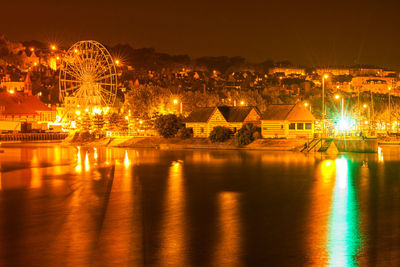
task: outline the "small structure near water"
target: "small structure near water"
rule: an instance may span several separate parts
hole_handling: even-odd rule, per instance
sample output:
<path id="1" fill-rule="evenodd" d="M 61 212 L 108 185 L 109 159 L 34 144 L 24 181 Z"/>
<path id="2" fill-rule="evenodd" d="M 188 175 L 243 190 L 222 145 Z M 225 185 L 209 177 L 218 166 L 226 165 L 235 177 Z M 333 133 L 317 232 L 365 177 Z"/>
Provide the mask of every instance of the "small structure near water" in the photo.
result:
<path id="1" fill-rule="evenodd" d="M 264 113 L 261 120 L 262 134 L 262 138 L 313 138 L 314 134 L 314 126 L 315 118 L 312 114 L 307 107 L 300 103 L 293 105 L 269 105 L 267 109 Z"/>
<path id="2" fill-rule="evenodd" d="M 189 115 L 185 120 L 186 128 L 193 128 L 193 137 L 203 137 L 207 138 L 210 134 L 214 127 L 218 126 L 222 126 L 230 128 L 234 132 L 242 127 L 246 123 L 252 123 L 255 125 L 260 125 L 260 121 L 261 115 L 259 111 L 256 107 L 246 106 L 239 107 L 225 106 L 220 106 L 218 107 L 208 107 L 198 108 L 193 111 Z"/>

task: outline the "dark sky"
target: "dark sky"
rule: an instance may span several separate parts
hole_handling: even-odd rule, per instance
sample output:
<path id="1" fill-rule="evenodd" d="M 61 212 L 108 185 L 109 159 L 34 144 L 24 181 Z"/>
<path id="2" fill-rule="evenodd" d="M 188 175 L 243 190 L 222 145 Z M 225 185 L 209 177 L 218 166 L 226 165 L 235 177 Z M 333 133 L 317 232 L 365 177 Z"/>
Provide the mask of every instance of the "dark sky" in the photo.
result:
<path id="1" fill-rule="evenodd" d="M 193 1 L 115 0 L 109 1 L 77 0 L 61 1 L 5 0 L 1 2 L 0 31 L 10 39 L 52 41 L 67 45 L 79 40 L 94 39 L 106 44 L 129 43 L 135 48 L 146 47 L 153 47 L 158 51 L 173 54 L 187 54 L 192 57 L 207 56 L 242 56 L 253 62 L 260 62 L 266 59 L 282 60 L 287 59 L 296 63 L 310 66 L 351 64 L 355 63 L 380 65 L 400 69 L 400 1 L 359 1 L 347 0 L 327 1 L 301 0 L 297 1 L 281 0 L 269 1 L 235 0 Z"/>

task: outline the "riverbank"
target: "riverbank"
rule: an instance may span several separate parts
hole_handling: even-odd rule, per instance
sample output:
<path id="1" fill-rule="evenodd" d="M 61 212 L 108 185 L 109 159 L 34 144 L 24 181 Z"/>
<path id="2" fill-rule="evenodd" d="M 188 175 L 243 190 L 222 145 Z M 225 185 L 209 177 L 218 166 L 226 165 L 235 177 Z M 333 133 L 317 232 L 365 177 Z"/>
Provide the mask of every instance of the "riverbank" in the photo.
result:
<path id="1" fill-rule="evenodd" d="M 132 138 L 118 137 L 108 138 L 110 137 L 88 142 L 73 142 L 69 140 L 64 141 L 72 144 L 86 146 L 126 147 L 127 148 L 152 148 L 164 150 L 176 150 L 199 149 L 235 150 L 257 150 L 280 151 L 297 151 L 304 147 L 304 143 L 308 140 L 265 139 L 259 139 L 246 146 L 240 147 L 235 139 L 231 139 L 225 142 L 212 143 L 209 139 L 201 138 L 191 138 L 187 139 L 154 137 L 136 137 Z"/>

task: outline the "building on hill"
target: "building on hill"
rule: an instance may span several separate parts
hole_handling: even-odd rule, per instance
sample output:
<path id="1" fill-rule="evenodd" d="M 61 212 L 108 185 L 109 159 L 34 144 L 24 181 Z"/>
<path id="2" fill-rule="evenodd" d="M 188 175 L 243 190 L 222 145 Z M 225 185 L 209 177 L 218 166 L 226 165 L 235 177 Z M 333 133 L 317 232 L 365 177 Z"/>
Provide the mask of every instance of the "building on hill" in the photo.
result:
<path id="1" fill-rule="evenodd" d="M 355 89 L 355 91 L 366 92 L 371 92 L 381 94 L 388 94 L 389 90 L 389 88 L 393 88 L 397 87 L 397 78 L 393 77 L 381 77 L 361 76 L 356 76 L 358 77 L 353 77 L 352 81 L 352 85 Z"/>
<path id="2" fill-rule="evenodd" d="M 29 71 L 26 76 L 24 81 L 22 80 L 18 81 L 12 80 L 8 77 L 8 79 L 4 79 L 0 84 L 0 88 L 10 93 L 20 92 L 24 92 L 26 94 L 31 95 L 32 93 L 32 80 L 31 82 Z"/>
<path id="3" fill-rule="evenodd" d="M 351 73 L 351 69 L 349 68 L 318 68 L 317 67 L 316 72 L 319 76 L 324 76 L 322 75 L 329 74 L 335 76 L 346 75 L 350 75 Z"/>
<path id="4" fill-rule="evenodd" d="M 193 137 L 208 137 L 213 128 L 217 126 L 222 126 L 230 128 L 234 132 L 241 128 L 244 124 L 248 123 L 252 123 L 256 125 L 260 125 L 260 121 L 261 115 L 259 111 L 256 107 L 247 107 L 243 106 L 239 107 L 225 106 L 221 106 L 219 107 L 208 107 L 198 108 L 193 111 L 189 115 L 185 120 L 186 128 L 193 128 Z"/>
<path id="5" fill-rule="evenodd" d="M 28 69 L 39 65 L 40 63 L 40 59 L 36 54 L 34 50 L 33 50 L 29 56 L 25 54 L 24 53 L 23 60 L 23 67 L 24 69 Z"/>
<path id="6" fill-rule="evenodd" d="M 32 82 L 30 77 L 30 73 L 28 72 L 25 78 L 24 83 L 24 90 L 23 90 L 25 94 L 30 95 L 32 95 Z"/>
<path id="7" fill-rule="evenodd" d="M 274 67 L 269 70 L 269 74 L 281 74 L 285 76 L 294 75 L 298 75 L 302 76 L 306 75 L 306 72 L 304 68 L 292 68 Z"/>
<path id="8" fill-rule="evenodd" d="M 262 116 L 261 121 L 261 132 L 263 138 L 312 138 L 314 135 L 314 126 L 315 118 L 309 110 L 309 109 L 299 102 L 298 104 L 294 105 L 269 105 L 267 109 Z"/>
<path id="9" fill-rule="evenodd" d="M 10 93 L 19 92 L 23 92 L 25 87 L 25 85 L 23 81 L 5 81 L 0 83 L 0 87 L 4 90 Z"/>

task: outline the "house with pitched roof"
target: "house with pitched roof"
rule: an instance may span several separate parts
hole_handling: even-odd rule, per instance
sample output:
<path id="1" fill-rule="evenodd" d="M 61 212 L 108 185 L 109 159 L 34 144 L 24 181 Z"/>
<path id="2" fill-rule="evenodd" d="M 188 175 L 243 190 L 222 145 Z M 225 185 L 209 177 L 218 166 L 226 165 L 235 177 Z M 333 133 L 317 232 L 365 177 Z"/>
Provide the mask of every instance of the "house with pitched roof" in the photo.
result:
<path id="1" fill-rule="evenodd" d="M 56 119 L 56 110 L 49 107 L 41 101 L 37 96 L 33 96 L 29 94 L 17 93 L 0 92 L 0 121 L 12 121 L 32 123 L 43 123 L 54 122 Z"/>
<path id="2" fill-rule="evenodd" d="M 207 138 L 214 127 L 218 126 L 222 126 L 230 128 L 234 133 L 244 125 L 242 124 L 251 123 L 256 125 L 260 125 L 260 121 L 261 115 L 259 111 L 256 107 L 242 107 L 222 106 L 219 107 L 208 107 L 198 108 L 191 112 L 185 120 L 186 128 L 193 128 L 193 137 L 203 137 Z"/>
<path id="3" fill-rule="evenodd" d="M 314 126 L 315 118 L 309 110 L 309 109 L 299 102 L 298 104 L 292 105 L 269 105 L 267 109 L 263 114 L 261 120 L 261 132 L 263 138 L 312 138 L 314 135 Z"/>

